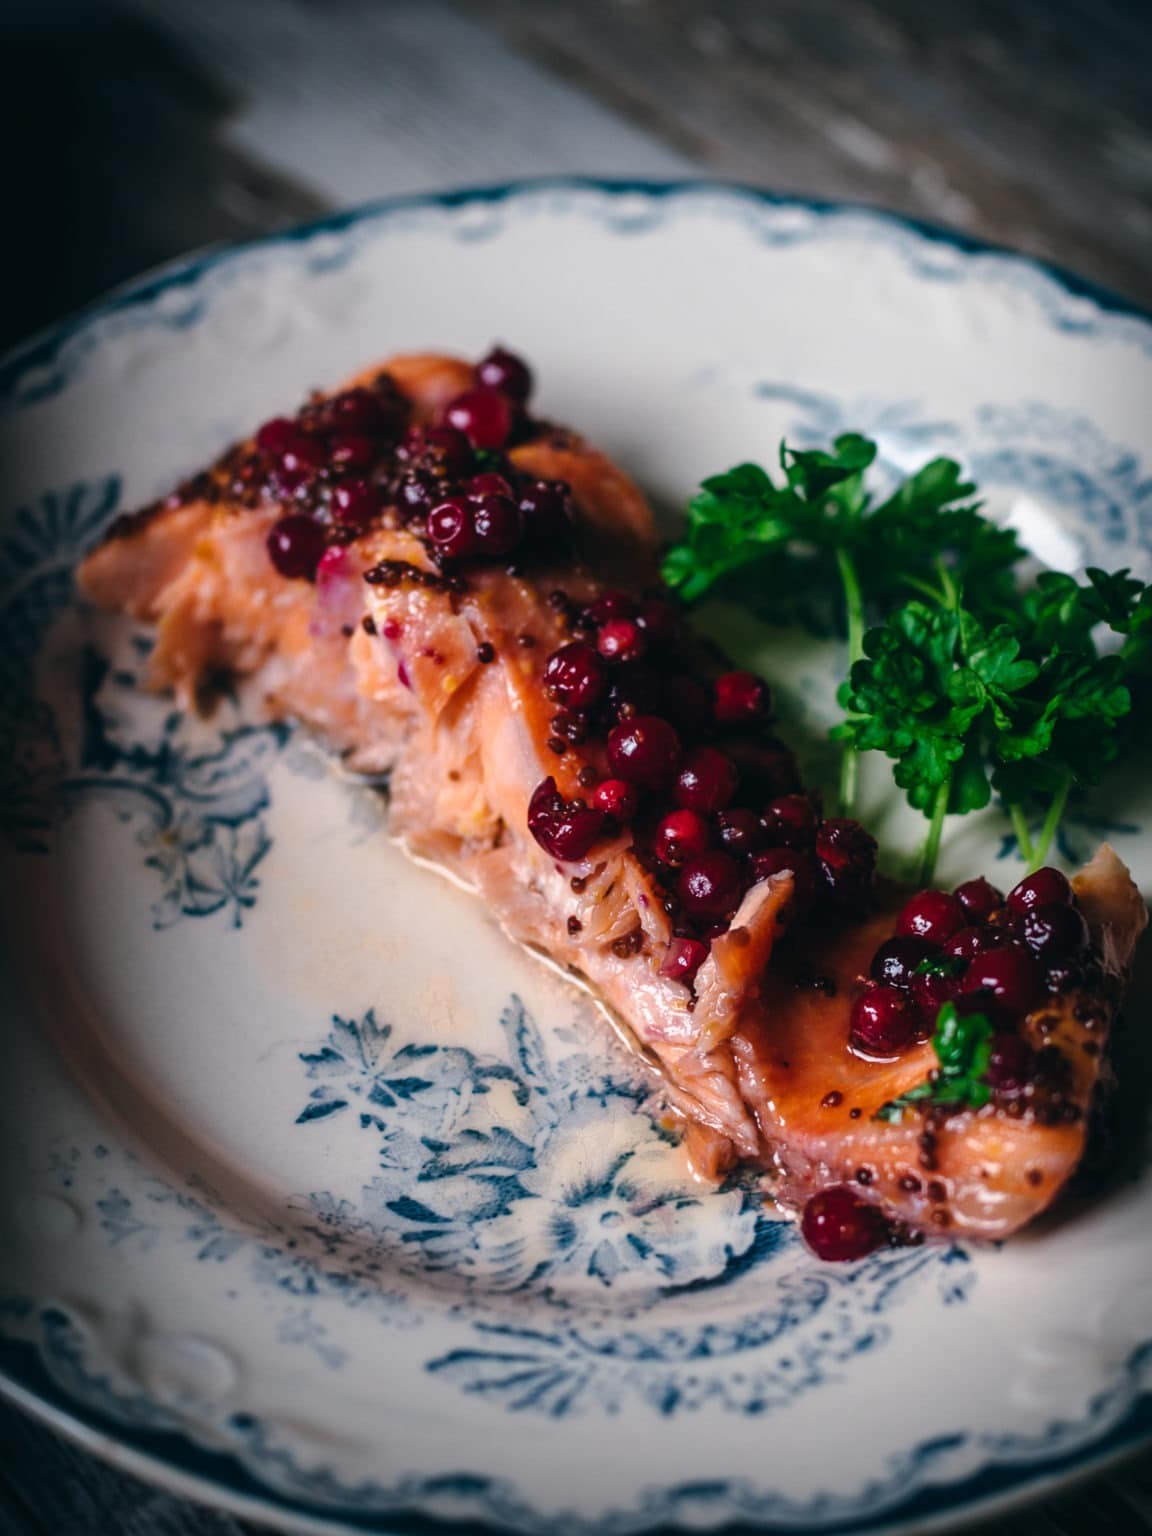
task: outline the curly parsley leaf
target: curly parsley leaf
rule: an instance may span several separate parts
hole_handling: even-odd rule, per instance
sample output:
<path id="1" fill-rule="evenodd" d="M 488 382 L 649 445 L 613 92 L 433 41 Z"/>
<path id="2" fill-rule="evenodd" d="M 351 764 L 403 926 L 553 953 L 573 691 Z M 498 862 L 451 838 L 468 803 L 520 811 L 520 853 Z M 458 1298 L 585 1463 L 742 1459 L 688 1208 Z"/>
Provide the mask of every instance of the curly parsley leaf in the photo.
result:
<path id="1" fill-rule="evenodd" d="M 926 957 L 915 966 L 913 974 L 933 976 L 954 977 L 962 975 L 968 963 L 962 956 L 940 955 Z"/>
<path id="2" fill-rule="evenodd" d="M 991 1090 L 986 1080 L 994 1031 L 993 1025 L 983 1013 L 975 1012 L 961 1015 L 950 1001 L 940 1008 L 931 1042 L 939 1063 L 938 1068 L 926 1081 L 880 1107 L 873 1118 L 898 1123 L 906 1111 L 938 1105 L 952 1109 L 977 1109 L 989 1102 Z"/>
<path id="3" fill-rule="evenodd" d="M 809 504 L 817 504 L 828 496 L 838 510 L 854 516 L 863 510 L 867 500 L 862 477 L 876 458 L 877 448 L 874 442 L 859 434 L 843 434 L 836 439 L 831 453 L 821 450 L 796 450 L 781 444 L 780 461 L 788 486 Z"/>
<path id="4" fill-rule="evenodd" d="M 746 463 L 706 480 L 689 504 L 685 534 L 666 554 L 663 579 L 692 603 L 750 565 L 820 560 L 825 585 L 838 590 L 842 580 L 830 556 L 850 558 L 865 581 L 870 596 L 931 575 L 934 562 L 945 556 L 958 566 L 990 572 L 1012 566 L 1023 554 L 1013 534 L 986 521 L 974 505 L 962 505 L 974 490 L 955 461 L 940 457 L 900 483 L 889 498 L 873 510 L 864 475 L 876 460 L 877 444 L 859 433 L 838 436 L 831 449 L 796 449 L 782 443 L 779 458 L 784 483 L 778 485 L 762 466 Z"/>
<path id="5" fill-rule="evenodd" d="M 865 657 L 854 665 L 839 697 L 849 716 L 834 734 L 861 750 L 880 750 L 894 760 L 894 777 L 914 807 L 932 812 L 947 786 L 946 809 L 959 812 L 980 808 L 990 799 L 989 776 L 979 757 L 968 752 L 970 738 L 984 712 L 1001 713 L 1013 690 L 1031 679 L 1035 670 L 1021 665 L 1010 635 L 984 631 L 970 615 L 913 601 L 896 610 L 885 627 L 872 630 L 864 638 Z"/>

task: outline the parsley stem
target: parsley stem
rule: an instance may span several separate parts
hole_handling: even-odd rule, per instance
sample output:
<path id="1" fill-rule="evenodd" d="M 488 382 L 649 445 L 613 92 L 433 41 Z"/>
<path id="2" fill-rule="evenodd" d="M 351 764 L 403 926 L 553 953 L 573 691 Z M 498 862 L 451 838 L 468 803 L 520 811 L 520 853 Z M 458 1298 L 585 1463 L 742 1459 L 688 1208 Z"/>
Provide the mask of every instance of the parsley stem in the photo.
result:
<path id="1" fill-rule="evenodd" d="M 1072 784 L 1071 775 L 1066 775 L 1060 788 L 1052 800 L 1040 832 L 1038 840 L 1029 857 L 1029 873 L 1033 872 L 1044 864 L 1063 815 Z"/>
<path id="2" fill-rule="evenodd" d="M 842 544 L 835 551 L 845 602 L 848 644 L 848 672 L 864 656 L 864 603 L 858 575 L 852 556 Z M 847 747 L 841 761 L 839 802 L 841 815 L 851 815 L 854 811 L 858 788 L 859 754 L 855 748 Z"/>
<path id="3" fill-rule="evenodd" d="M 1033 856 L 1031 837 L 1029 826 L 1021 805 L 1013 804 L 1010 808 L 1009 813 L 1021 858 L 1026 862 L 1030 862 Z"/>
<path id="4" fill-rule="evenodd" d="M 931 583 L 911 575 L 905 575 L 901 578 L 904 584 L 928 599 L 938 606 L 948 607 L 948 595 L 946 591 L 935 587 Z"/>
<path id="5" fill-rule="evenodd" d="M 952 785 L 951 774 L 938 788 L 933 806 L 932 817 L 922 853 L 919 874 L 919 884 L 921 888 L 930 887 L 933 881 Z"/>
<path id="6" fill-rule="evenodd" d="M 847 607 L 849 654 L 850 664 L 863 657 L 864 618 L 863 599 L 858 576 L 853 559 L 842 546 L 837 551 L 837 561 L 844 589 Z"/>
<path id="7" fill-rule="evenodd" d="M 941 582 L 941 588 L 944 595 L 943 606 L 955 610 L 959 609 L 960 601 L 960 594 L 955 581 L 941 557 L 936 560 L 936 566 Z"/>

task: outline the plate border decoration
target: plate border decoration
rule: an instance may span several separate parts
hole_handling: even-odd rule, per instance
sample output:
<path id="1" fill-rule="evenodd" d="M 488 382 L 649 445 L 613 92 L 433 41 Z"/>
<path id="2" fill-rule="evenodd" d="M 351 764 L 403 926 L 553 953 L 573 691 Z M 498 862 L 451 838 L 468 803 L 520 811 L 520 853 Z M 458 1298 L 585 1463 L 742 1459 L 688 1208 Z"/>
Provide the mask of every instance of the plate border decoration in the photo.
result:
<path id="1" fill-rule="evenodd" d="M 284 231 L 178 259 L 126 283 L 0 356 L 0 410 L 35 403 L 59 393 L 107 328 L 158 323 L 176 331 L 193 327 L 203 315 L 208 297 L 195 292 L 206 277 L 273 252 L 297 252 L 308 269 L 317 274 L 341 268 L 369 226 L 390 221 L 420 222 L 428 216 L 458 215 L 455 236 L 464 243 L 489 237 L 502 229 L 501 217 L 522 203 L 546 212 L 584 197 L 589 215 L 600 218 L 617 233 L 651 230 L 680 198 L 716 198 L 726 215 L 751 226 L 767 244 L 795 246 L 846 222 L 851 232 L 896 248 L 919 278 L 958 282 L 977 264 L 992 280 L 1028 292 L 1057 330 L 1082 336 L 1106 332 L 1131 341 L 1152 354 L 1152 311 L 1052 262 L 924 220 L 879 209 L 866 203 L 783 194 L 736 181 L 695 177 L 670 181 L 563 176 L 535 178 L 429 193 L 384 198 L 318 218 Z M 471 225 L 460 216 L 478 210 L 483 217 Z"/>
<path id="2" fill-rule="evenodd" d="M 0 361 L 0 410 L 16 411 L 62 393 L 103 339 L 126 329 L 189 329 L 208 312 L 219 284 L 263 261 L 289 258 L 309 275 L 338 270 L 367 237 L 389 221 L 436 221 L 459 242 L 489 239 L 503 230 L 509 217 L 575 211 L 621 234 L 654 229 L 685 199 L 749 226 L 769 245 L 839 238 L 878 240 L 898 252 L 917 279 L 939 282 L 978 280 L 1026 293 L 1052 328 L 1071 335 L 1116 337 L 1152 356 L 1152 312 L 1044 261 L 917 220 L 850 203 L 789 196 L 707 179 L 667 182 L 562 177 L 386 199 L 267 237 L 182 260 L 135 281 L 28 341 Z M 787 1531 L 896 1529 L 908 1522 L 969 1518 L 1088 1473 L 1152 1438 L 1152 1340 L 1134 1347 L 1109 1388 L 1097 1394 L 1081 1423 L 1051 1422 L 1040 1436 L 980 1440 L 981 1468 L 950 1483 L 934 1478 L 941 1459 L 968 1436 L 928 1442 L 894 1457 L 859 1494 L 849 1496 L 818 1495 L 804 1505 L 732 1480 L 643 1489 L 629 1506 L 591 1522 L 572 1511 L 548 1522 L 559 1536 L 705 1529 Z M 321 1485 L 287 1492 L 254 1476 L 248 1465 L 284 1468 L 290 1453 L 269 1443 L 256 1419 L 234 1425 L 248 1455 L 209 1448 L 159 1416 L 150 1428 L 130 1421 L 112 1386 L 89 1376 L 83 1405 L 60 1385 L 51 1360 L 84 1381 L 85 1365 L 63 1317 L 45 1312 L 45 1347 L 0 1337 L 0 1393 L 113 1462 L 243 1513 L 291 1518 L 298 1530 L 385 1530 L 417 1536 L 447 1529 L 441 1518 L 413 1513 L 413 1501 L 437 1493 L 458 1493 L 492 1525 L 467 1516 L 450 1529 L 480 1533 L 537 1529 L 541 1517 L 504 1484 L 453 1489 L 451 1476 L 387 1487 L 342 1488 L 322 1471 L 309 1475 Z"/>
<path id="3" fill-rule="evenodd" d="M 187 1493 L 239 1513 L 291 1518 L 293 1530 L 318 1533 L 373 1532 L 380 1536 L 488 1536 L 496 1532 L 538 1532 L 539 1516 L 502 1481 L 471 1476 L 404 1480 L 390 1489 L 369 1483 L 342 1485 L 324 1470 L 298 1469 L 290 1451 L 272 1444 L 260 1419 L 239 1413 L 232 1427 L 249 1452 L 246 1460 L 299 1484 L 293 1493 L 260 1480 L 235 1453 L 206 1445 L 171 1425 L 163 1408 L 152 1409 L 152 1423 L 143 1429 L 126 1417 L 133 1403 L 99 1377 L 87 1374 L 66 1315 L 48 1308 L 44 1315 L 48 1348 L 0 1337 L 0 1391 L 19 1407 L 113 1463 L 164 1486 L 174 1472 Z M 724 1536 L 810 1536 L 821 1531 L 846 1536 L 900 1532 L 916 1521 L 916 1529 L 953 1528 L 955 1514 L 965 1523 L 1027 1502 L 1039 1483 L 1051 1484 L 1053 1474 L 1035 1458 L 1035 1444 L 1013 1436 L 989 1447 L 990 1461 L 958 1482 L 925 1486 L 924 1475 L 958 1446 L 957 1437 L 939 1437 L 893 1457 L 860 1499 L 819 1494 L 806 1504 L 729 1480 L 648 1489 L 633 1506 L 589 1520 L 569 1511 L 549 1520 L 547 1529 L 563 1536 L 681 1536 L 690 1528 Z M 1138 1450 L 1152 1433 L 1152 1395 L 1148 1391 L 1103 1441 L 1083 1438 L 1097 1417 L 1107 1417 L 1117 1392 L 1106 1392 L 1094 1400 L 1088 1426 L 1076 1426 L 1072 1448 L 1061 1457 L 1060 1485 L 1076 1482 Z M 455 1496 L 481 1506 L 494 1523 L 469 1516 L 448 1521 L 414 1511 L 411 1502 L 421 1496 Z M 103 1400 L 103 1408 L 79 1407 L 46 1363 L 54 1358 L 64 1374 Z M 1152 1357 L 1152 1342 L 1133 1350 L 1121 1377 L 1133 1382 Z M 713 1523 L 699 1518 L 723 1501 L 725 1517 Z M 1048 1428 L 1053 1442 L 1063 1439 L 1058 1421 Z M 848 1505 L 865 1511 L 852 1518 Z"/>

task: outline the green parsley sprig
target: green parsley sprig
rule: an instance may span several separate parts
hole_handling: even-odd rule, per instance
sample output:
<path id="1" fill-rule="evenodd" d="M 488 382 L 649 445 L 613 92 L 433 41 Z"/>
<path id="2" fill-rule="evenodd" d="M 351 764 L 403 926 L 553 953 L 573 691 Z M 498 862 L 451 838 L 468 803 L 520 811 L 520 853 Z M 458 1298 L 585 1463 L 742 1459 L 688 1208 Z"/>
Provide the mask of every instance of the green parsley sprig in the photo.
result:
<path id="1" fill-rule="evenodd" d="M 771 617 L 798 594 L 838 592 L 847 634 L 850 664 L 863 657 L 867 617 L 936 580 L 941 564 L 978 576 L 988 594 L 1010 602 L 1012 567 L 1024 554 L 1014 535 L 981 517 L 972 486 L 953 459 L 936 458 L 902 482 L 887 499 L 877 504 L 865 486 L 865 474 L 876 458 L 876 443 L 858 433 L 838 436 L 831 451 L 793 449 L 782 443 L 780 452 L 781 484 L 758 465 L 747 463 L 707 480 L 689 504 L 685 535 L 665 555 L 663 579 L 691 604 L 720 586 L 732 590 Z M 849 743 L 843 757 L 840 800 L 846 814 L 853 808 L 857 783 L 857 750 Z M 740 578 L 754 571 L 755 583 Z"/>
<path id="2" fill-rule="evenodd" d="M 991 1097 L 991 1089 L 986 1079 L 990 1061 L 994 1027 L 984 1013 L 959 1014 L 954 1004 L 948 1001 L 940 1009 L 931 1042 L 939 1064 L 927 1080 L 881 1106 L 873 1119 L 899 1123 L 905 1111 L 938 1105 L 953 1110 L 984 1107 Z"/>
<path id="3" fill-rule="evenodd" d="M 684 536 L 665 555 L 664 578 L 690 604 L 715 591 L 735 596 L 767 617 L 780 617 L 798 593 L 835 601 L 848 639 L 849 673 L 838 694 L 846 716 L 832 733 L 843 749 L 840 809 L 852 813 L 861 751 L 881 751 L 893 760 L 895 782 L 929 821 L 921 862 L 921 881 L 931 883 L 946 816 L 981 809 L 996 792 L 1011 819 L 1022 856 L 1035 868 L 1047 857 L 1072 788 L 1094 784 L 1121 749 L 1132 712 L 1132 681 L 1152 677 L 1152 589 L 1123 572 L 1088 571 L 1088 583 L 1051 571 L 1021 583 L 1016 569 L 1024 553 L 1013 533 L 983 516 L 972 485 L 954 460 L 935 458 L 877 504 L 864 483 L 877 446 L 859 433 L 837 437 L 832 451 L 780 449 L 781 480 L 748 463 L 706 481 L 690 503 Z M 1120 638 L 1116 650 L 1101 655 L 1095 638 L 1105 628 Z M 1030 828 L 1038 815 L 1042 828 L 1034 840 Z"/>

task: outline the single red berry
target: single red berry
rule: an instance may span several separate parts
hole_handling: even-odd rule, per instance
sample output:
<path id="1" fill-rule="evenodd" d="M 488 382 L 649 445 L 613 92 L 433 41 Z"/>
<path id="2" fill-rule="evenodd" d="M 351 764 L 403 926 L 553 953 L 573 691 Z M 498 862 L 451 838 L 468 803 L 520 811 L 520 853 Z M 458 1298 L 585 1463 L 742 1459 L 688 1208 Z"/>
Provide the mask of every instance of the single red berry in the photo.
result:
<path id="1" fill-rule="evenodd" d="M 627 593 L 613 590 L 608 590 L 600 594 L 586 610 L 588 618 L 596 625 L 602 625 L 619 618 L 635 618 L 637 614 L 637 604 Z"/>
<path id="2" fill-rule="evenodd" d="M 718 723 L 729 726 L 748 726 L 762 721 L 768 714 L 770 698 L 767 685 L 752 673 L 745 671 L 735 671 L 721 675 L 714 682 L 715 716 Z"/>
<path id="3" fill-rule="evenodd" d="M 606 677 L 605 663 L 594 648 L 586 642 L 575 641 L 562 646 L 549 657 L 543 672 L 543 684 L 550 697 L 572 709 L 583 711 L 590 709 L 597 703 L 604 689 Z"/>
<path id="4" fill-rule="evenodd" d="M 752 854 L 762 847 L 764 842 L 764 831 L 759 817 L 752 811 L 741 808 L 731 808 L 719 813 L 717 820 L 719 840 L 726 850 L 738 856 Z"/>
<path id="5" fill-rule="evenodd" d="M 520 357 L 500 347 L 496 347 L 477 365 L 476 372 L 478 383 L 485 388 L 497 391 L 522 404 L 527 401 L 532 391 L 533 379 L 530 369 Z"/>
<path id="6" fill-rule="evenodd" d="M 873 887 L 877 848 L 876 841 L 854 820 L 843 818 L 828 818 L 819 823 L 815 851 L 820 864 L 825 885 L 834 902 L 842 908 L 859 909 L 867 900 Z"/>
<path id="7" fill-rule="evenodd" d="M 928 1024 L 934 1024 L 941 1007 L 956 996 L 960 989 L 960 976 L 949 971 L 932 969 L 924 972 L 915 972 L 910 979 L 908 994 L 916 1010 Z"/>
<path id="8" fill-rule="evenodd" d="M 301 435 L 301 431 L 294 420 L 284 417 L 278 417 L 265 422 L 258 430 L 255 437 L 256 446 L 263 454 L 276 459 Z"/>
<path id="9" fill-rule="evenodd" d="M 889 985 L 870 983 L 855 1001 L 850 1016 L 850 1040 L 854 1047 L 872 1056 L 889 1057 L 898 1054 L 909 1046 L 916 1036 L 919 1022 L 918 1011 L 905 991 Z"/>
<path id="10" fill-rule="evenodd" d="M 614 774 L 646 788 L 657 789 L 667 785 L 675 775 L 680 760 L 680 743 L 676 732 L 669 722 L 658 716 L 641 714 L 626 719 L 612 729 L 607 740 L 608 758 Z"/>
<path id="11" fill-rule="evenodd" d="M 633 661 L 639 660 L 647 648 L 644 633 L 635 620 L 624 618 L 610 619 L 600 627 L 597 644 L 601 655 L 610 660 Z"/>
<path id="12" fill-rule="evenodd" d="M 966 919 L 969 924 L 978 924 L 987 920 L 993 912 L 999 909 L 1004 903 L 1003 894 L 982 877 L 964 882 L 955 888 L 954 895 L 963 907 Z"/>
<path id="13" fill-rule="evenodd" d="M 340 523 L 362 528 L 372 521 L 379 508 L 379 497 L 376 488 L 363 478 L 339 482 L 332 488 L 331 505 L 333 517 Z"/>
<path id="14" fill-rule="evenodd" d="M 464 434 L 476 450 L 496 450 L 504 447 L 511 433 L 514 421 L 514 409 L 507 396 L 497 390 L 481 387 L 463 393 L 449 403 L 444 412 L 444 423 Z"/>
<path id="15" fill-rule="evenodd" d="M 1074 899 L 1070 882 L 1060 871 L 1052 867 L 1043 867 L 1019 882 L 1007 896 L 1008 906 L 1016 910 L 1025 910 L 1036 905 L 1059 904 L 1070 904 Z"/>
<path id="16" fill-rule="evenodd" d="M 432 471 L 449 480 L 457 480 L 465 477 L 474 464 L 474 454 L 470 442 L 463 433 L 450 426 L 411 426 L 397 451 L 397 458 L 417 470 Z"/>
<path id="17" fill-rule="evenodd" d="M 630 823 L 635 816 L 639 805 L 639 792 L 635 786 L 622 779 L 612 778 L 603 781 L 591 792 L 590 801 L 594 808 L 604 812 L 619 823 Z"/>
<path id="18" fill-rule="evenodd" d="M 821 882 L 820 868 L 810 852 L 781 846 L 752 853 L 750 862 L 751 876 L 756 883 L 787 871 L 793 876 L 793 900 L 798 914 L 806 912 L 815 901 Z"/>
<path id="19" fill-rule="evenodd" d="M 469 478 L 465 488 L 469 497 L 482 497 L 488 495 L 495 495 L 509 497 L 513 495 L 512 487 L 504 476 L 495 472 L 482 472 Z"/>
<path id="20" fill-rule="evenodd" d="M 490 559 L 506 556 L 515 550 L 523 537 L 523 519 L 516 502 L 503 495 L 484 495 L 471 498 L 473 527 L 479 554 Z"/>
<path id="21" fill-rule="evenodd" d="M 573 862 L 584 858 L 603 833 L 606 819 L 603 812 L 586 806 L 579 801 L 569 801 L 559 794 L 554 778 L 550 776 L 538 785 L 530 801 L 527 820 L 529 829 L 540 846 L 552 857 L 563 862 Z"/>
<path id="22" fill-rule="evenodd" d="M 789 794 L 774 798 L 765 808 L 762 815 L 767 841 L 774 844 L 783 844 L 793 847 L 811 847 L 815 841 L 817 826 L 817 816 L 811 801 L 803 794 Z"/>
<path id="23" fill-rule="evenodd" d="M 377 455 L 375 444 L 371 438 L 360 434 L 340 433 L 328 438 L 328 454 L 331 465 L 341 471 L 366 469 L 371 467 Z"/>
<path id="24" fill-rule="evenodd" d="M 1043 984 L 1043 972 L 1031 952 L 1018 945 L 1002 946 L 974 956 L 960 986 L 963 993 L 977 995 L 988 1001 L 1000 1016 L 1014 1017 L 1026 1014 L 1035 1002 Z"/>
<path id="25" fill-rule="evenodd" d="M 683 866 L 677 888 L 681 902 L 691 917 L 717 920 L 729 918 L 739 905 L 744 885 L 743 874 L 740 863 L 727 853 L 717 851 L 703 853 L 691 859 Z"/>
<path id="26" fill-rule="evenodd" d="M 998 1093 L 1008 1095 L 1018 1094 L 1026 1088 L 1035 1071 L 1035 1053 L 1019 1034 L 998 1031 L 992 1038 L 986 1081 Z"/>
<path id="27" fill-rule="evenodd" d="M 812 1196 L 805 1205 L 801 1220 L 801 1235 L 817 1258 L 831 1262 L 843 1262 L 861 1259 L 885 1244 L 888 1233 L 887 1222 L 879 1208 L 865 1201 L 850 1186 L 834 1186 Z"/>
<path id="28" fill-rule="evenodd" d="M 711 830 L 707 821 L 698 812 L 681 809 L 670 813 L 663 818 L 657 827 L 653 842 L 653 850 L 661 862 L 672 867 L 679 867 L 689 859 L 707 851 L 712 843 Z"/>
<path id="29" fill-rule="evenodd" d="M 707 814 L 712 814 L 723 809 L 731 802 L 738 784 L 738 771 L 730 758 L 714 747 L 703 746 L 693 749 L 685 758 L 676 782 L 675 797 L 679 806 Z"/>
<path id="30" fill-rule="evenodd" d="M 279 468 L 291 475 L 310 475 L 324 468 L 327 462 L 327 452 L 323 443 L 318 439 L 300 431 L 281 450 L 278 456 Z"/>
<path id="31" fill-rule="evenodd" d="M 959 900 L 950 893 L 938 890 L 924 890 L 912 897 L 900 912 L 896 925 L 898 934 L 916 936 L 940 945 L 966 924 L 965 910 Z"/>
<path id="32" fill-rule="evenodd" d="M 536 545 L 547 545 L 566 541 L 570 536 L 575 518 L 575 511 L 568 485 L 561 481 L 536 480 L 521 488 L 519 504 L 527 535 Z"/>
<path id="33" fill-rule="evenodd" d="M 648 598 L 641 603 L 638 620 L 650 645 L 659 650 L 667 650 L 676 646 L 681 638 L 683 626 L 679 611 L 669 602 L 660 598 Z"/>
<path id="34" fill-rule="evenodd" d="M 875 981 L 896 987 L 908 987 L 917 968 L 923 961 L 934 958 L 937 953 L 936 947 L 925 940 L 912 936 L 897 936 L 883 942 L 874 953 L 870 968 L 870 975 Z"/>
<path id="35" fill-rule="evenodd" d="M 670 942 L 666 956 L 660 968 L 660 975 L 666 978 L 690 984 L 701 966 L 708 957 L 709 950 L 708 945 L 696 939 L 685 937 L 674 937 Z"/>
<path id="36" fill-rule="evenodd" d="M 322 404 L 321 416 L 325 430 L 329 432 L 347 432 L 376 436 L 396 425 L 398 402 L 389 409 L 377 394 L 363 387 L 355 387 L 331 397 Z"/>
<path id="37" fill-rule="evenodd" d="M 471 504 L 461 498 L 453 498 L 440 503 L 427 516 L 427 535 L 439 555 L 453 559 L 463 559 L 480 553 Z"/>
<path id="38" fill-rule="evenodd" d="M 1004 933 L 992 926 L 968 926 L 961 929 L 950 938 L 943 947 L 943 953 L 950 958 L 970 961 L 975 955 L 1004 946 L 1005 940 Z"/>
<path id="39" fill-rule="evenodd" d="M 1087 923 L 1077 907 L 1060 903 L 1047 903 L 1029 907 L 1021 915 L 1015 930 L 1019 938 L 1045 963 L 1053 963 L 1076 954 L 1087 946 L 1089 938 Z"/>
<path id="40" fill-rule="evenodd" d="M 317 568 L 325 550 L 325 537 L 323 528 L 312 518 L 303 514 L 293 514 L 280 519 L 272 526 L 267 538 L 267 549 L 274 568 L 280 575 L 290 579 L 314 580 Z"/>

